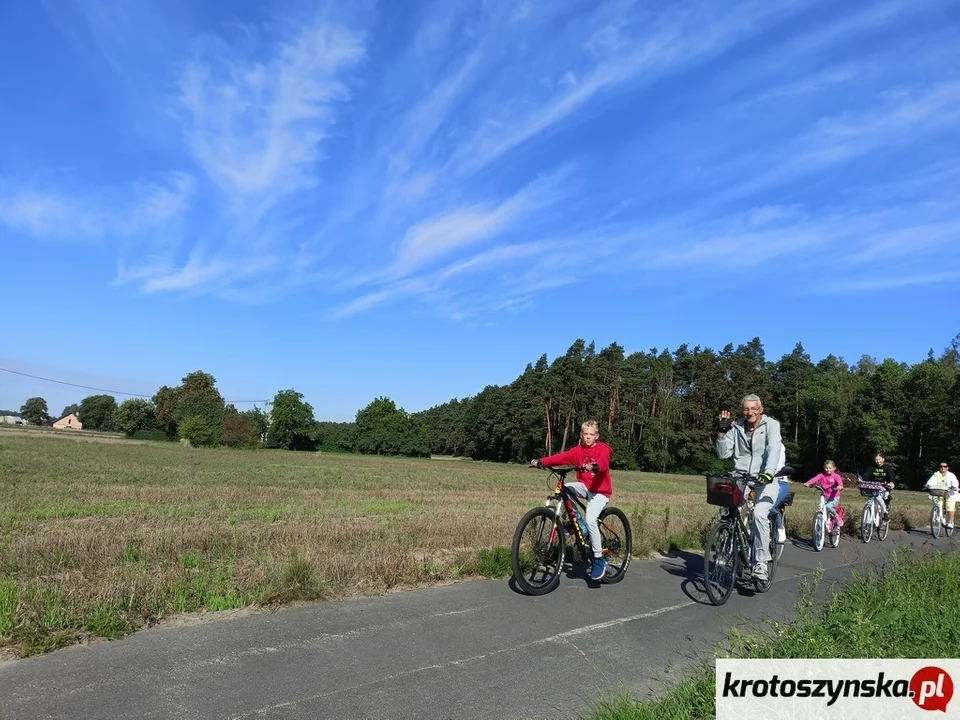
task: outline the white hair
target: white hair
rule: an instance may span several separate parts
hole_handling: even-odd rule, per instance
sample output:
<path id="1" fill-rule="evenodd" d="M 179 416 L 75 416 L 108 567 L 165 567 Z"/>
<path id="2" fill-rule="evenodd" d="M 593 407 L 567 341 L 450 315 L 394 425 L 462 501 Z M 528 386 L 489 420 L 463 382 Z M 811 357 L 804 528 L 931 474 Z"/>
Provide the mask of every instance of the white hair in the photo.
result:
<path id="1" fill-rule="evenodd" d="M 759 403 L 762 408 L 762 402 L 759 396 L 755 394 L 749 394 L 743 397 L 742 403 L 755 402 Z"/>

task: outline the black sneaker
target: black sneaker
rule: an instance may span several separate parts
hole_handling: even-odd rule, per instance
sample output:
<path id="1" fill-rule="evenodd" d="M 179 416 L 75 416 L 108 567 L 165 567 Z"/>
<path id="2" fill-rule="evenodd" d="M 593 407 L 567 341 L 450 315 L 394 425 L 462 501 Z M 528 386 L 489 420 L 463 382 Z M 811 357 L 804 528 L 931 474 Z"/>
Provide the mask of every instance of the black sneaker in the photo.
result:
<path id="1" fill-rule="evenodd" d="M 889 513 L 884 512 L 882 518 L 884 522 L 890 521 L 889 520 Z"/>

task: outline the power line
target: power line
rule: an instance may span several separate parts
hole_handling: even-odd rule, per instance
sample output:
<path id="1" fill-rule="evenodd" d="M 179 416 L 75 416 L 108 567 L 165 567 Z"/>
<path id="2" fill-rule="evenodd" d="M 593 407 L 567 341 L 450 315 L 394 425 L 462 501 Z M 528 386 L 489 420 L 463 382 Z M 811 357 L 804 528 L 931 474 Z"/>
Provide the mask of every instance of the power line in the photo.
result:
<path id="1" fill-rule="evenodd" d="M 101 392 L 109 394 L 130 396 L 149 399 L 153 396 L 127 392 L 94 387 L 43 377 L 0 367 L 0 371 L 48 382 L 89 390 Z M 223 402 L 234 404 L 238 404 L 261 403 L 266 404 L 270 402 L 269 400 L 227 400 Z"/>

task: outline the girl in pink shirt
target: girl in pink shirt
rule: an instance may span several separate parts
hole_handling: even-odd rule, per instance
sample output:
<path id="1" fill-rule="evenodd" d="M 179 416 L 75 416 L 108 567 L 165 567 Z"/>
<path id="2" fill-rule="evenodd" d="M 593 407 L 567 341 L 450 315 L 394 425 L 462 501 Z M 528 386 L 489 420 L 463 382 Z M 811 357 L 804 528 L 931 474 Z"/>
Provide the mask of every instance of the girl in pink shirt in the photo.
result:
<path id="1" fill-rule="evenodd" d="M 842 477 L 836 471 L 836 466 L 833 460 L 827 460 L 824 465 L 824 471 L 805 483 L 806 487 L 817 485 L 823 490 L 827 511 L 838 516 L 838 521 L 842 526 L 842 513 L 838 511 L 839 495 L 843 487 Z"/>

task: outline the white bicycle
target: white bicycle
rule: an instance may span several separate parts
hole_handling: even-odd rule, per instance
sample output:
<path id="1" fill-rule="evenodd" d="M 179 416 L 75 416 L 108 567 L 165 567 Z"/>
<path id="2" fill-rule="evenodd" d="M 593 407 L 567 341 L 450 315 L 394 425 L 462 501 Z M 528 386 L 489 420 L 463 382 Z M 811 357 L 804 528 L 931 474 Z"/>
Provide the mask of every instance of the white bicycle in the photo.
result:
<path id="1" fill-rule="evenodd" d="M 813 520 L 813 526 L 812 539 L 815 550 L 819 552 L 823 550 L 825 538 L 829 538 L 829 547 L 836 548 L 839 543 L 841 532 L 840 519 L 836 510 L 829 510 L 826 504 L 823 489 L 818 486 L 813 487 L 819 492 L 819 504 Z"/>
<path id="2" fill-rule="evenodd" d="M 931 498 L 932 504 L 930 519 L 931 529 L 934 538 L 939 538 L 941 531 L 945 531 L 948 538 L 953 535 L 954 527 L 948 526 L 945 518 L 944 503 L 950 492 L 945 488 L 933 487 L 926 489 Z"/>
<path id="3" fill-rule="evenodd" d="M 870 543 L 875 529 L 880 542 L 887 537 L 889 529 L 889 519 L 883 519 L 883 508 L 880 495 L 888 489 L 883 482 L 863 481 L 858 484 L 861 495 L 867 498 L 861 514 L 861 538 L 864 543 Z"/>

